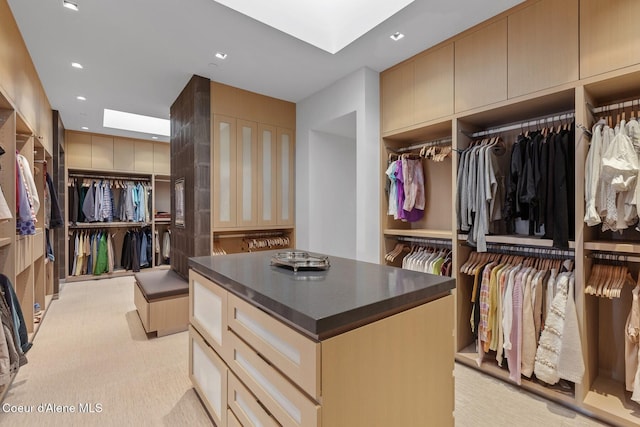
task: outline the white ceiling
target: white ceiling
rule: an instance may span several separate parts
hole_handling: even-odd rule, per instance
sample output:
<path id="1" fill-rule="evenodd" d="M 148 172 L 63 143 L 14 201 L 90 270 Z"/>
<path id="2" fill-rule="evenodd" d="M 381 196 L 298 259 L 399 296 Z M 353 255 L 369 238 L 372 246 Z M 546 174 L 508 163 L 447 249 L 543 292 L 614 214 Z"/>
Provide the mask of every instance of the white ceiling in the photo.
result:
<path id="1" fill-rule="evenodd" d="M 62 0 L 8 0 L 53 109 L 58 110 L 67 129 L 79 130 L 85 125 L 92 132 L 149 139 L 153 135 L 102 128 L 103 108 L 169 119 L 169 108 L 192 75 L 196 74 L 222 83 L 293 102 L 298 102 L 362 67 L 381 71 L 417 53 L 521 2 L 521 0 L 416 0 L 335 54 L 324 51 L 211 0 L 77 0 L 79 13 L 62 7 Z M 397 30 L 407 36 L 396 43 L 388 37 Z M 83 64 L 84 70 L 73 69 L 69 64 L 74 61 Z M 229 56 L 224 60 L 216 59 L 215 52 L 225 52 Z M 77 101 L 77 95 L 85 96 L 87 101 Z"/>

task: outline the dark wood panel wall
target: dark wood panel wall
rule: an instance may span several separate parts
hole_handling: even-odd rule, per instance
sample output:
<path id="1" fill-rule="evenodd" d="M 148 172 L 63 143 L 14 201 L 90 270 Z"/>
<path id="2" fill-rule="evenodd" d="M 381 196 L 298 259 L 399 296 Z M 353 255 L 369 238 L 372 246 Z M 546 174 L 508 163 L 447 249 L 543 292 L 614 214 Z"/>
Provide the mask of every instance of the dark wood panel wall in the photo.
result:
<path id="1" fill-rule="evenodd" d="M 211 193 L 210 162 L 211 117 L 210 108 L 210 80 L 202 77 L 193 76 L 171 107 L 170 111 L 171 121 L 171 183 L 172 187 L 171 210 L 175 219 L 175 182 L 179 179 L 185 179 L 185 227 L 171 226 L 171 268 L 186 279 L 188 276 L 188 257 L 211 255 L 210 202 Z"/>

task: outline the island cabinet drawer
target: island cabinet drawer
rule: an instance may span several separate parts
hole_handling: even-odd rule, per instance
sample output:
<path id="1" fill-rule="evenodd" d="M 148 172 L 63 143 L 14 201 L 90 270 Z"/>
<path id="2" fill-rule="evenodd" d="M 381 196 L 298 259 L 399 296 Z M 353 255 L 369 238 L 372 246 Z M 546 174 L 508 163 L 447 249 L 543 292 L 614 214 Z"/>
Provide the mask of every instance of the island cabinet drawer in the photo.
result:
<path id="1" fill-rule="evenodd" d="M 228 404 L 238 421 L 239 425 L 246 427 L 278 427 L 279 425 L 273 417 L 266 411 L 262 405 L 231 372 L 228 378 L 228 394 L 227 398 Z"/>
<path id="2" fill-rule="evenodd" d="M 321 344 L 304 336 L 293 329 L 262 311 L 233 295 L 228 294 L 228 320 L 229 328 L 250 345 L 259 354 L 315 399 L 319 400 L 321 393 L 320 386 Z"/>
<path id="3" fill-rule="evenodd" d="M 206 343 L 197 331 L 193 328 L 189 326 L 189 376 L 194 387 L 212 418 L 217 426 L 223 426 L 227 425 L 226 419 L 227 415 L 227 386 L 228 368 L 222 360 Z"/>
<path id="4" fill-rule="evenodd" d="M 256 398 L 276 420 L 281 426 L 299 426 L 312 427 L 321 425 L 321 409 L 319 405 L 308 397 L 272 366 L 263 359 L 243 341 L 231 332 L 228 336 L 232 346 L 232 354 L 229 364 L 230 369 L 246 386 Z"/>
<path id="5" fill-rule="evenodd" d="M 227 291 L 203 276 L 190 269 L 189 276 L 189 314 L 190 322 L 206 340 L 211 347 L 224 357 L 226 348 L 227 322 Z"/>

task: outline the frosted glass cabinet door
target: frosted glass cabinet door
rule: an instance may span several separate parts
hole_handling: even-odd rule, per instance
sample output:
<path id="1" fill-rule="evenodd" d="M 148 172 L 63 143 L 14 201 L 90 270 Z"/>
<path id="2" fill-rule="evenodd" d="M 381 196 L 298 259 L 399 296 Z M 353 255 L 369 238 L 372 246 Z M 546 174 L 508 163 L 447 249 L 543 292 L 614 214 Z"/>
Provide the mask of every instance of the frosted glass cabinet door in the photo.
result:
<path id="1" fill-rule="evenodd" d="M 277 161 L 277 146 L 276 142 L 277 136 L 276 128 L 274 127 L 260 124 L 258 128 L 258 225 L 276 225 L 277 221 L 276 213 L 277 199 L 277 181 L 276 177 Z"/>
<path id="2" fill-rule="evenodd" d="M 295 152 L 294 135 L 292 130 L 278 128 L 277 133 L 277 225 L 294 225 L 294 179 L 294 164 Z"/>
<path id="3" fill-rule="evenodd" d="M 257 224 L 257 184 L 258 180 L 257 155 L 257 123 L 238 119 L 236 132 L 237 166 L 237 226 L 251 226 Z"/>
<path id="4" fill-rule="evenodd" d="M 214 115 L 214 141 L 212 153 L 213 177 L 213 195 L 214 199 L 213 206 L 213 221 L 214 227 L 234 227 L 237 225 L 236 198 L 236 157 L 237 153 L 236 144 L 236 119 L 223 116 Z"/>

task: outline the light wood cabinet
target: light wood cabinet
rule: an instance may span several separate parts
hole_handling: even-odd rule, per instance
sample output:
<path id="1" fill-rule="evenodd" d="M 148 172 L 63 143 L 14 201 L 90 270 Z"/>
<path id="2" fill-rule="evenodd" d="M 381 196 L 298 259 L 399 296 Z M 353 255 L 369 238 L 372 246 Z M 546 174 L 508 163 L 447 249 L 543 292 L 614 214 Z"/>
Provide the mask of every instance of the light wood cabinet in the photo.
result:
<path id="1" fill-rule="evenodd" d="M 115 137 L 113 143 L 113 149 L 114 169 L 120 171 L 134 171 L 135 169 L 134 152 L 135 154 L 134 145 L 130 140 Z"/>
<path id="2" fill-rule="evenodd" d="M 154 168 L 153 172 L 156 174 L 167 175 L 171 175 L 170 154 L 170 145 L 165 143 L 160 143 L 156 142 L 153 149 L 154 153 L 153 162 Z"/>
<path id="3" fill-rule="evenodd" d="M 237 221 L 236 225 L 240 227 L 247 227 L 254 226 L 258 223 L 257 208 L 257 197 L 258 193 L 257 184 L 257 166 L 258 162 L 257 153 L 257 123 L 244 120 L 237 120 L 236 137 L 236 162 L 237 202 Z"/>
<path id="4" fill-rule="evenodd" d="M 415 124 L 447 116 L 454 113 L 454 45 L 451 43 L 436 50 L 427 52 L 416 57 L 414 63 L 414 104 L 413 121 Z"/>
<path id="5" fill-rule="evenodd" d="M 214 141 L 212 155 L 213 201 L 213 228 L 224 228 L 253 229 L 259 226 L 294 225 L 294 164 L 295 154 L 294 134 L 291 130 L 215 114 L 213 128 Z"/>
<path id="6" fill-rule="evenodd" d="M 113 137 L 95 135 L 91 135 L 91 168 L 97 170 L 114 170 L 114 142 Z"/>
<path id="7" fill-rule="evenodd" d="M 456 112 L 466 111 L 477 107 L 481 107 L 507 99 L 507 19 L 505 18 L 478 30 L 460 39 L 455 42 L 455 108 Z"/>
<path id="8" fill-rule="evenodd" d="M 414 93 L 414 61 L 407 61 L 381 74 L 381 124 L 382 132 L 388 132 L 408 126 L 413 123 Z"/>
<path id="9" fill-rule="evenodd" d="M 508 97 L 512 98 L 578 80 L 579 76 L 578 41 L 578 0 L 543 0 L 513 14 L 508 17 Z"/>
<path id="10" fill-rule="evenodd" d="M 262 124 L 258 125 L 258 219 L 258 225 L 263 226 L 270 226 L 277 224 L 277 195 L 278 191 L 277 178 L 277 132 L 276 127 Z"/>
<path id="11" fill-rule="evenodd" d="M 152 173 L 154 169 L 154 143 L 149 141 L 136 140 L 134 143 L 134 167 L 135 171 L 140 172 L 147 172 Z"/>
<path id="12" fill-rule="evenodd" d="M 217 317 L 224 308 L 228 319 L 224 346 L 221 352 L 198 332 L 202 331 L 196 324 L 190 327 L 191 345 L 190 364 L 211 376 L 207 381 L 192 374 L 191 379 L 206 408 L 220 426 L 234 425 L 235 417 L 243 425 L 329 426 L 418 425 L 453 426 L 454 397 L 453 366 L 453 296 L 449 295 L 320 341 L 313 340 L 264 311 L 230 293 L 221 286 L 209 281 L 206 288 L 220 287 L 216 294 L 227 293 L 226 307 L 209 306 L 209 311 L 217 311 Z M 218 421 L 224 403 L 220 397 L 226 385 L 226 403 L 234 417 Z M 208 352 L 198 350 L 198 345 L 206 347 L 218 357 L 206 356 Z M 208 281 L 200 275 L 191 271 L 189 276 Z M 198 304 L 198 297 L 192 297 L 190 304 Z M 209 384 L 210 391 L 205 391 L 201 384 Z M 228 380 L 223 384 L 224 371 Z M 425 406 L 415 407 L 416 401 Z M 415 338 L 429 336 L 428 340 Z"/>
<path id="13" fill-rule="evenodd" d="M 285 226 L 290 225 L 294 225 L 295 221 L 294 214 L 295 174 L 295 136 L 293 130 L 283 129 L 279 128 L 277 132 L 277 224 Z"/>
<path id="14" fill-rule="evenodd" d="M 65 150 L 67 166 L 71 169 L 91 169 L 97 171 L 110 171 L 152 173 L 170 175 L 170 154 L 169 145 L 165 143 L 117 137 L 73 131 L 67 131 L 65 139 Z"/>
<path id="15" fill-rule="evenodd" d="M 640 14 L 640 2 L 633 0 L 617 0 L 613 2 L 598 0 L 580 0 L 580 78 L 586 78 L 640 63 L 640 51 L 638 47 L 638 39 L 637 18 Z"/>
<path id="16" fill-rule="evenodd" d="M 215 115 L 213 122 L 213 134 L 212 167 L 213 181 L 212 185 L 213 189 L 213 222 L 214 228 L 219 227 L 236 227 L 236 199 L 237 195 L 236 188 L 236 119 L 229 117 L 219 115 Z"/>
<path id="17" fill-rule="evenodd" d="M 66 163 L 69 168 L 87 168 L 92 163 L 92 146 L 91 135 L 82 133 L 68 132 L 66 136 Z"/>

